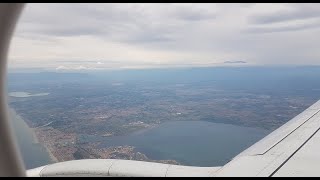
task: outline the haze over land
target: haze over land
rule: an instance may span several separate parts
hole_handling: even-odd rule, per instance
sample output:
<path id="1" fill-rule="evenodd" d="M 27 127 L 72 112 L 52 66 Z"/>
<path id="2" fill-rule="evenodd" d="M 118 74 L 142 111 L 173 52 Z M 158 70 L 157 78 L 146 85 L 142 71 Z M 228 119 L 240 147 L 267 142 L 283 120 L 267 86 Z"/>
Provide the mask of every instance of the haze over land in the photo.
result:
<path id="1" fill-rule="evenodd" d="M 10 73 L 8 77 L 8 92 L 27 92 L 33 94 L 50 93 L 44 96 L 18 97 L 9 97 L 10 106 L 33 128 L 39 140 L 55 157 L 59 161 L 88 158 L 115 158 L 162 162 L 176 164 L 207 166 L 222 165 L 246 148 L 300 113 L 320 98 L 320 67 L 259 67 L 221 68 L 153 69 L 138 70 L 104 71 L 85 73 L 57 73 L 53 72 L 31 73 Z M 215 146 L 224 147 L 229 150 L 220 150 Z M 215 153 L 203 153 L 204 149 Z M 167 132 L 168 128 L 175 131 Z M 181 148 L 189 150 L 183 152 Z M 135 133 L 144 133 L 136 136 Z"/>

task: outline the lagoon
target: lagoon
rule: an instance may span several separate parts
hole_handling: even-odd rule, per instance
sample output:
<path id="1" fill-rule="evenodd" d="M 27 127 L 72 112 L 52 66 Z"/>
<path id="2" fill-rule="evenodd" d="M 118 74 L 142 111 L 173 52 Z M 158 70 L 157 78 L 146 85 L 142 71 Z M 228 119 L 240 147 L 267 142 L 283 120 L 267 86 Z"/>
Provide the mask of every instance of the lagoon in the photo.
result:
<path id="1" fill-rule="evenodd" d="M 240 126 L 202 121 L 176 121 L 161 124 L 157 127 L 141 131 L 125 136 L 104 137 L 96 136 L 81 136 L 82 140 L 87 141 L 97 141 L 101 142 L 100 147 L 105 147 L 127 145 L 136 147 L 136 150 L 147 155 L 150 159 L 161 160 L 166 160 L 170 159 L 175 160 L 184 165 L 195 166 L 223 166 L 234 157 L 267 135 L 269 131 L 263 129 L 244 127 Z"/>

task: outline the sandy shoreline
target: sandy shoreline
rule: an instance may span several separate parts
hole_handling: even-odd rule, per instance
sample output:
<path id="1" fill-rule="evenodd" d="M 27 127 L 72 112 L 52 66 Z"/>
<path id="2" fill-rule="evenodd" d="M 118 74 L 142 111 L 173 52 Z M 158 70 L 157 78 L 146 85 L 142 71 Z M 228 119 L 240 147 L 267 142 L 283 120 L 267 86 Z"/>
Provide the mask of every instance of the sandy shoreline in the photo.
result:
<path id="1" fill-rule="evenodd" d="M 41 143 L 39 140 L 39 136 L 38 138 L 36 131 L 37 131 L 37 128 L 32 128 L 28 125 L 27 121 L 26 121 L 19 115 L 17 113 L 13 108 L 9 108 L 9 109 L 11 112 L 13 114 L 18 117 L 18 118 L 22 120 L 21 122 L 29 129 L 33 138 L 32 137 L 33 141 L 32 143 L 36 144 L 40 144 L 43 148 L 44 147 L 49 156 L 51 161 L 54 162 L 58 162 L 57 158 L 56 158 L 50 150 L 50 149 L 45 143 Z"/>
<path id="2" fill-rule="evenodd" d="M 46 150 L 49 155 L 50 159 L 54 162 L 59 162 L 58 160 L 53 154 L 48 146 L 44 143 L 42 143 L 40 142 L 36 132 L 38 130 L 35 128 L 31 128 L 29 127 L 32 132 L 34 138 L 34 142 L 38 144 L 41 144 Z"/>

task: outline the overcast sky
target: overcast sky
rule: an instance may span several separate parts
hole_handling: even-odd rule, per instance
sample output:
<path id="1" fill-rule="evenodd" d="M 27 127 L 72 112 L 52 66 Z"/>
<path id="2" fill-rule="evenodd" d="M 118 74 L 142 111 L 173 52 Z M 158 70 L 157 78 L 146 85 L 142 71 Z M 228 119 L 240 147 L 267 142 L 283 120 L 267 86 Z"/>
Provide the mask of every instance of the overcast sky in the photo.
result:
<path id="1" fill-rule="evenodd" d="M 246 65 L 320 65 L 320 4 L 28 4 L 21 17 L 10 49 L 9 68 L 43 68 L 63 70 L 68 69 L 142 68 L 153 67 L 204 66 L 235 65 L 239 64 Z M 247 63 L 231 63 L 242 60 Z"/>

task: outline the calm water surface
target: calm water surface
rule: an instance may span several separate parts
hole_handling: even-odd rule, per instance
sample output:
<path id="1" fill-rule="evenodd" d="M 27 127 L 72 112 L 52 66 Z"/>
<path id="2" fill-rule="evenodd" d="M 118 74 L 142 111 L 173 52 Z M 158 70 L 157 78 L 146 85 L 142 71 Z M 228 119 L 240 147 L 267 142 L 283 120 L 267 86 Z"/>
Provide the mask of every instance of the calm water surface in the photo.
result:
<path id="1" fill-rule="evenodd" d="M 81 136 L 83 141 L 98 141 L 102 142 L 101 147 L 117 146 L 122 145 L 128 145 L 135 146 L 137 151 L 141 152 L 147 155 L 149 158 L 158 160 L 165 159 L 173 159 L 185 165 L 200 166 L 221 166 L 225 164 L 234 157 L 247 148 L 259 140 L 266 136 L 269 132 L 262 129 L 243 127 L 239 126 L 216 123 L 201 121 L 178 121 L 174 122 L 167 122 L 155 128 L 141 131 L 127 136 L 107 137 Z"/>
<path id="2" fill-rule="evenodd" d="M 25 165 L 26 168 L 29 169 L 41 166 L 48 164 L 52 162 L 48 153 L 44 147 L 40 144 L 36 142 L 31 129 L 30 129 L 21 117 L 16 114 L 14 110 L 10 109 L 10 117 L 18 143 Z"/>

